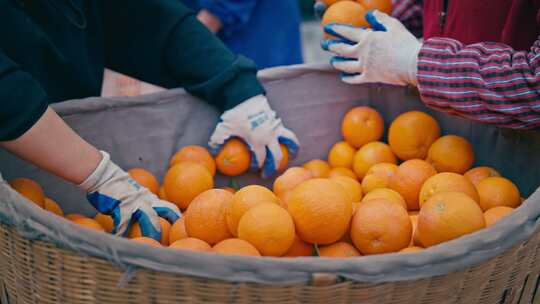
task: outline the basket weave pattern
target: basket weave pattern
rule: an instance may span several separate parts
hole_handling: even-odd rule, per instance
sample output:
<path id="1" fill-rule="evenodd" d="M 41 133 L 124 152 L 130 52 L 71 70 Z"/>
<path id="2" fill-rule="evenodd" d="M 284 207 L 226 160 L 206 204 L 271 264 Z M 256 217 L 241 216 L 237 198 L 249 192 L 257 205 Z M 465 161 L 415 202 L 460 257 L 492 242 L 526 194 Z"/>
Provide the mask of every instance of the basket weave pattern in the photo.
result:
<path id="1" fill-rule="evenodd" d="M 306 284 L 270 285 L 250 283 L 238 283 L 203 279 L 178 274 L 162 273 L 143 269 L 137 270 L 125 286 L 118 287 L 118 283 L 123 279 L 124 271 L 104 260 L 86 256 L 58 248 L 50 243 L 25 239 L 12 228 L 0 223 L 0 284 L 4 285 L 9 297 L 9 303 L 207 303 L 366 303 L 483 303 L 487 304 L 504 303 L 540 303 L 540 295 L 534 297 L 538 286 L 540 263 L 536 263 L 540 249 L 540 233 L 535 233 L 531 239 L 514 247 L 506 253 L 477 266 L 451 274 L 419 280 L 372 284 L 342 280 L 330 282 L 318 279 Z"/>

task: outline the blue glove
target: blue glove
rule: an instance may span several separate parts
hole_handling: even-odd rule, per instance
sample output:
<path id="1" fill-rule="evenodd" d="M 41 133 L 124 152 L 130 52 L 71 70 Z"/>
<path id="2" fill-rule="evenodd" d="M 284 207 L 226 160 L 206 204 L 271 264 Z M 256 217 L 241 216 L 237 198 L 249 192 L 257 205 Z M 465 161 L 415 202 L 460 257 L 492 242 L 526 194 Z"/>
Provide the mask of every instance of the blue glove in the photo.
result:
<path id="1" fill-rule="evenodd" d="M 130 227 L 133 223 L 138 221 L 141 228 L 142 235 L 159 241 L 161 238 L 161 227 L 158 216 L 168 220 L 171 224 L 180 218 L 181 213 L 177 206 L 171 203 L 161 200 L 147 189 L 141 186 L 129 176 L 129 174 L 121 169 L 110 160 L 110 156 L 105 152 L 101 151 L 103 158 L 95 170 L 79 187 L 87 192 L 87 199 L 100 213 L 107 214 L 112 217 L 114 226 L 112 234 L 124 236 L 128 232 Z"/>
<path id="2" fill-rule="evenodd" d="M 293 132 L 283 126 L 281 119 L 277 118 L 276 114 L 270 107 L 264 95 L 258 95 L 223 113 L 221 117 L 221 121 L 217 126 L 209 142 L 209 146 L 215 151 L 219 150 L 222 145 L 231 137 L 240 137 L 249 147 L 252 154 L 251 160 L 252 160 L 251 168 L 253 171 L 261 169 L 261 177 L 266 178 L 276 175 L 279 164 L 282 158 L 282 153 L 280 147 L 280 143 L 287 147 L 290 157 L 294 158 L 298 152 L 299 146 L 298 140 Z"/>

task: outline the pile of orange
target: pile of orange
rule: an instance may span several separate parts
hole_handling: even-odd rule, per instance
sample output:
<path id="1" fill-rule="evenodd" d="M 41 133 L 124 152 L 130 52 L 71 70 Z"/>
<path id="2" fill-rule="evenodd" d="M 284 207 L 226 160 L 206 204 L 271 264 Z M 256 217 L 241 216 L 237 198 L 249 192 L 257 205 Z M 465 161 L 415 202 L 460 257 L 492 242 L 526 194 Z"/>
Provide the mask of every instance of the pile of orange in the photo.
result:
<path id="1" fill-rule="evenodd" d="M 367 107 L 355 107 L 345 114 L 341 125 L 342 139 L 331 147 L 325 159 L 313 159 L 300 166 L 288 167 L 287 149 L 281 146 L 285 157 L 279 168 L 284 172 L 274 180 L 272 189 L 257 185 L 247 185 L 239 189 L 215 187 L 214 180 L 216 172 L 230 177 L 246 172 L 251 162 L 249 149 L 242 141 L 235 139 L 229 140 L 214 158 L 204 147 L 193 145 L 184 147 L 172 156 L 161 185 L 152 173 L 140 167 L 128 171 L 132 178 L 161 198 L 177 205 L 183 212 L 183 216 L 174 224 L 161 219 L 162 235 L 160 242 L 142 237 L 139 225 L 135 222 L 127 236 L 135 241 L 155 246 L 166 246 L 176 249 L 232 255 L 290 257 L 318 255 L 323 257 L 342 258 L 394 252 L 413 253 L 435 245 L 455 239 L 495 224 L 521 204 L 520 192 L 515 184 L 490 167 L 472 167 L 475 159 L 472 145 L 463 137 L 451 134 L 442 136 L 438 122 L 427 113 L 416 111 L 402 113 L 393 120 L 388 129 L 388 141 L 384 142 L 385 125 L 383 117 L 375 109 Z M 55 202 L 45 196 L 43 189 L 33 180 L 19 178 L 11 182 L 12 187 L 37 205 L 62 216 L 63 212 Z M 66 218 L 82 226 L 99 231 L 111 232 L 113 225 L 110 216 L 99 214 L 92 219 L 79 214 L 68 214 Z"/>

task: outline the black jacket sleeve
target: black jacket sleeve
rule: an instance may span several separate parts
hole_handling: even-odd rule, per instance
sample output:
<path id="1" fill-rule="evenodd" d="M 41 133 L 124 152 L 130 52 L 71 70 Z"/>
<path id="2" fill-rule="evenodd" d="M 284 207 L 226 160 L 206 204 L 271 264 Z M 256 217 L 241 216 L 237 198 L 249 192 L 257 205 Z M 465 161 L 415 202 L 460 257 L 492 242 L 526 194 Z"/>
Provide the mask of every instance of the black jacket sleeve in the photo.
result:
<path id="1" fill-rule="evenodd" d="M 222 42 L 197 21 L 193 12 L 176 0 L 117 0 L 104 2 L 105 57 L 106 66 L 117 71 L 166 88 L 183 87 L 192 94 L 206 100 L 222 110 L 226 110 L 253 96 L 264 93 L 264 90 L 256 78 L 256 68 L 253 62 L 243 57 L 235 55 L 225 47 Z"/>
<path id="2" fill-rule="evenodd" d="M 0 141 L 6 141 L 16 139 L 22 135 L 36 123 L 46 110 L 48 105 L 46 93 L 35 79 L 29 74 L 23 71 L 8 57 L 0 49 Z"/>

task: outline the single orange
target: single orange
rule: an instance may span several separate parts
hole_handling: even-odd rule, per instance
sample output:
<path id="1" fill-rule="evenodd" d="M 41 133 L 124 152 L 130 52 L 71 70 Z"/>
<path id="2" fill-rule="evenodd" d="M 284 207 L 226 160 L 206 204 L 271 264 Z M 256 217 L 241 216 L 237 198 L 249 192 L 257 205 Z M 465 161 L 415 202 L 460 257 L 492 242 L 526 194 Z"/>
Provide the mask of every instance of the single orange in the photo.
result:
<path id="1" fill-rule="evenodd" d="M 49 211 L 59 216 L 63 217 L 64 215 L 64 213 L 60 206 L 55 201 L 51 199 L 46 197 L 44 200 L 44 209 Z"/>
<path id="2" fill-rule="evenodd" d="M 421 188 L 425 181 L 430 177 L 438 173 L 436 171 L 428 162 L 418 159 L 412 159 L 402 163 L 390 179 L 388 186 L 391 189 L 399 193 L 405 200 L 408 206 L 409 211 L 419 210 L 419 203 L 418 201 Z"/>
<path id="3" fill-rule="evenodd" d="M 212 252 L 227 255 L 255 256 L 261 256 L 258 250 L 252 245 L 248 242 L 241 239 L 235 238 L 231 238 L 222 241 L 213 246 Z"/>
<path id="4" fill-rule="evenodd" d="M 366 202 L 370 200 L 379 199 L 383 199 L 397 204 L 401 206 L 406 210 L 408 209 L 408 206 L 403 197 L 397 192 L 391 189 L 387 188 L 378 188 L 366 194 L 362 200 L 362 203 Z"/>
<path id="5" fill-rule="evenodd" d="M 417 158 L 423 159 L 427 156 L 428 150 L 434 141 L 440 137 L 440 127 L 436 120 L 431 116 L 423 112 L 417 111 L 411 111 L 399 115 L 390 125 L 388 136 L 388 142 L 392 150 L 398 158 L 404 161 Z"/>
<path id="6" fill-rule="evenodd" d="M 162 247 L 162 245 L 157 241 L 151 238 L 147 237 L 137 237 L 130 240 L 155 247 Z"/>
<path id="7" fill-rule="evenodd" d="M 174 223 L 171 227 L 169 233 L 169 244 L 171 244 L 181 239 L 187 238 L 189 237 L 186 231 L 185 224 L 185 217 L 183 216 Z"/>
<path id="8" fill-rule="evenodd" d="M 378 188 L 384 188 L 388 187 L 389 181 L 394 174 L 397 170 L 397 165 L 393 163 L 379 163 L 370 167 L 366 174 L 362 180 L 362 189 L 364 194 Z"/>
<path id="9" fill-rule="evenodd" d="M 325 161 L 319 159 L 315 159 L 307 162 L 303 165 L 304 168 L 309 170 L 312 174 L 314 178 L 324 178 L 328 177 L 331 169 L 330 165 Z"/>
<path id="10" fill-rule="evenodd" d="M 9 183 L 12 188 L 20 194 L 37 205 L 43 208 L 45 203 L 45 196 L 44 192 L 42 188 L 38 183 L 33 180 L 26 178 L 16 178 Z"/>
<path id="11" fill-rule="evenodd" d="M 347 112 L 342 121 L 341 131 L 345 141 L 355 148 L 359 148 L 370 142 L 377 141 L 382 137 L 384 130 L 384 121 L 381 115 L 373 108 L 363 106 L 354 108 Z M 364 7 L 351 1 L 344 1 L 327 9 L 323 19 L 323 24 L 327 24 L 324 19 L 335 19 L 329 21 L 333 23 L 341 23 L 356 26 L 367 26 L 364 17 L 365 11 Z M 355 20 L 334 20 L 349 16 Z M 334 12 L 341 14 L 338 16 L 333 16 Z"/>
<path id="12" fill-rule="evenodd" d="M 320 244 L 324 245 L 333 243 L 341 239 L 346 232 L 349 225 L 352 214 L 352 203 L 351 199 L 337 182 L 330 179 L 311 179 L 303 182 L 294 189 L 288 202 L 288 209 L 294 220 L 299 237 L 306 242 Z"/>
<path id="13" fill-rule="evenodd" d="M 292 190 L 299 184 L 304 181 L 313 178 L 313 174 L 309 170 L 302 167 L 292 167 L 287 169 L 284 173 L 275 179 L 273 186 L 273 190 L 275 194 L 279 197 Z"/>
<path id="14" fill-rule="evenodd" d="M 159 220 L 161 227 L 161 244 L 165 246 L 169 245 L 169 236 L 171 227 L 170 223 L 166 220 L 160 217 Z M 133 224 L 128 232 L 128 237 L 133 239 L 134 238 L 142 237 L 142 233 L 140 228 L 140 224 L 137 222 L 133 223 Z"/>
<path id="15" fill-rule="evenodd" d="M 278 199 L 274 193 L 265 187 L 258 185 L 249 185 L 238 190 L 232 197 L 232 201 L 226 210 L 226 222 L 230 232 L 233 236 L 238 236 L 238 224 L 243 215 L 250 209 L 256 205 L 269 203 L 278 205 L 279 203 Z"/>
<path id="16" fill-rule="evenodd" d="M 355 173 L 351 169 L 342 167 L 335 167 L 337 168 L 332 168 L 328 176 L 329 178 L 337 176 L 344 176 L 352 178 L 356 180 L 358 180 L 358 178 Z"/>
<path id="17" fill-rule="evenodd" d="M 357 181 L 349 177 L 337 176 L 339 177 L 336 177 L 330 178 L 342 186 L 345 191 L 350 198 L 352 203 L 360 202 L 362 199 L 362 191 L 361 184 Z"/>
<path id="18" fill-rule="evenodd" d="M 236 190 L 234 188 L 230 187 L 223 187 L 220 189 L 227 191 L 232 194 L 235 194 Z"/>
<path id="19" fill-rule="evenodd" d="M 437 193 L 444 192 L 461 192 L 472 198 L 475 202 L 479 202 L 479 195 L 474 185 L 464 176 L 456 173 L 448 172 L 443 172 L 430 177 L 424 183 L 419 194 L 419 204 L 420 209 L 426 201 L 432 196 Z"/>
<path id="20" fill-rule="evenodd" d="M 412 224 L 406 210 L 400 206 L 388 200 L 380 199 L 373 199 L 360 204 L 356 211 L 351 224 L 351 237 L 356 248 L 358 248 L 362 254 L 374 254 L 396 252 L 408 246 L 412 236 Z"/>
<path id="21" fill-rule="evenodd" d="M 359 179 L 363 179 L 367 173 L 370 168 L 374 165 L 380 163 L 389 163 L 396 164 L 397 160 L 395 156 L 392 152 L 390 148 L 387 144 L 380 142 L 371 142 L 366 144 L 359 149 L 355 155 L 354 160 L 354 166 L 353 164 L 354 171 L 359 178 Z"/>
<path id="22" fill-rule="evenodd" d="M 85 218 L 78 218 L 73 220 L 73 223 L 77 224 L 81 226 L 89 229 L 98 231 L 105 232 L 104 228 L 96 221 L 94 219 L 83 217 Z"/>
<path id="23" fill-rule="evenodd" d="M 342 167 L 352 169 L 354 156 L 357 150 L 348 143 L 349 142 L 344 141 L 340 141 L 333 145 L 328 154 L 328 162 L 332 168 L 337 168 Z"/>
<path id="24" fill-rule="evenodd" d="M 477 203 L 466 194 L 459 192 L 440 192 L 428 199 L 422 207 L 418 216 L 418 224 L 417 228 L 418 238 L 422 245 L 428 247 L 458 238 L 464 235 L 472 233 L 485 227 L 485 222 L 483 213 Z"/>
<path id="25" fill-rule="evenodd" d="M 214 176 L 216 171 L 216 164 L 212 156 L 207 149 L 201 146 L 195 145 L 189 145 L 180 149 L 174 154 L 170 160 L 169 167 L 182 162 L 194 162 L 199 164 L 207 168 L 211 175 Z"/>
<path id="26" fill-rule="evenodd" d="M 358 256 L 361 256 L 360 252 L 356 248 L 350 244 L 345 242 L 338 242 L 333 244 L 319 247 L 319 253 L 321 257 L 340 258 L 346 258 Z"/>
<path id="27" fill-rule="evenodd" d="M 111 233 L 112 233 L 114 224 L 111 216 L 99 213 L 97 213 L 97 214 L 94 218 L 105 230 L 106 232 Z"/>
<path id="28" fill-rule="evenodd" d="M 283 256 L 286 257 L 296 257 L 307 256 L 311 256 L 313 252 L 313 245 L 310 244 L 304 241 L 297 235 L 295 235 L 294 241 L 290 248 L 288 250 Z"/>
<path id="29" fill-rule="evenodd" d="M 218 171 L 223 174 L 229 176 L 236 176 L 240 175 L 244 173 L 249 169 L 251 161 L 251 154 L 247 145 L 242 141 L 240 139 L 232 138 L 225 143 L 222 147 L 218 153 L 215 160 L 217 167 Z"/>
<path id="30" fill-rule="evenodd" d="M 81 214 L 75 213 L 71 213 L 73 214 L 69 214 L 65 216 L 66 219 L 72 221 L 74 221 L 76 219 L 86 218 L 87 217 Z"/>
<path id="31" fill-rule="evenodd" d="M 392 1 L 390 0 L 357 0 L 359 3 L 363 5 L 366 9 L 366 11 L 377 10 L 378 10 L 387 14 L 390 15 L 392 14 Z"/>
<path id="32" fill-rule="evenodd" d="M 426 161 L 432 164 L 435 169 L 439 172 L 452 172 L 462 174 L 471 168 L 474 162 L 474 153 L 472 145 L 464 138 L 456 135 L 447 135 L 441 137 L 434 142 L 429 149 Z"/>
<path id="33" fill-rule="evenodd" d="M 209 244 L 202 240 L 196 238 L 188 237 L 190 238 L 186 238 L 178 240 L 170 245 L 169 248 L 173 248 L 175 249 L 191 251 L 200 252 L 207 252 L 211 251 L 211 247 Z"/>
<path id="34" fill-rule="evenodd" d="M 276 204 L 267 204 L 263 203 L 250 209 L 243 215 L 238 224 L 238 237 L 254 245 L 263 256 L 280 256 L 286 253 L 293 243 L 295 235 L 295 226 L 293 220 L 288 212 L 283 208 Z"/>
<path id="35" fill-rule="evenodd" d="M 232 202 L 233 198 L 233 194 L 221 189 L 212 189 L 204 192 L 197 196 L 192 202 L 185 213 L 185 227 L 188 235 L 202 240 L 211 245 L 213 245 L 221 241 L 232 237 L 227 224 L 226 215 L 226 211 Z"/>
<path id="36" fill-rule="evenodd" d="M 491 177 L 501 176 L 501 174 L 493 168 L 491 167 L 484 166 L 480 167 L 476 167 L 469 170 L 463 175 L 468 179 L 476 186 L 477 186 L 479 182 L 486 178 Z"/>
<path id="37" fill-rule="evenodd" d="M 181 209 L 186 209 L 194 198 L 201 193 L 207 190 L 212 189 L 214 185 L 212 176 L 206 168 L 199 164 L 188 162 L 182 162 L 171 167 L 167 172 L 164 178 L 164 188 L 167 200 L 174 203 Z"/>
<path id="38" fill-rule="evenodd" d="M 158 193 L 159 188 L 159 184 L 155 176 L 150 172 L 144 169 L 140 168 L 133 168 L 129 170 L 128 169 L 128 174 L 140 185 L 147 188 L 149 190 L 153 193 L 157 195 Z"/>
<path id="39" fill-rule="evenodd" d="M 413 253 L 418 252 L 424 250 L 424 248 L 415 246 L 409 246 L 411 247 L 407 247 L 399 251 L 401 253 Z"/>
<path id="40" fill-rule="evenodd" d="M 513 182 L 508 179 L 501 177 L 489 177 L 478 183 L 477 188 L 480 199 L 479 202 L 480 207 L 485 211 L 498 206 L 505 206 L 515 208 L 519 206 L 521 202 L 519 189 L 517 187 Z"/>
<path id="41" fill-rule="evenodd" d="M 499 207 L 495 207 L 491 208 L 484 212 L 484 218 L 486 223 L 486 227 L 488 227 L 494 224 L 498 221 L 504 217 L 508 215 L 513 211 L 514 211 L 514 208 L 503 206 L 497 206 Z"/>
<path id="42" fill-rule="evenodd" d="M 285 171 L 288 165 L 289 159 L 289 155 L 287 147 L 283 144 L 280 144 L 280 149 L 282 153 L 282 158 L 278 166 L 277 172 L 279 172 L 280 173 Z"/>

